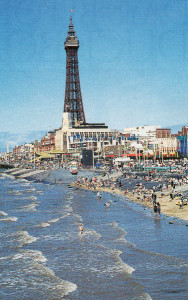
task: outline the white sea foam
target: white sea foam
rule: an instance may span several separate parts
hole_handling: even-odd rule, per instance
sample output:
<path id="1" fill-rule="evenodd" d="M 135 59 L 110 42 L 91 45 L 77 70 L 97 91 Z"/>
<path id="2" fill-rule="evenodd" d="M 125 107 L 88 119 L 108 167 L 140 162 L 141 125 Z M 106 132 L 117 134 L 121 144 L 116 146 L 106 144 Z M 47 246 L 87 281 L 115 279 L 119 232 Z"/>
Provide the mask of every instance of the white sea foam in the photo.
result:
<path id="1" fill-rule="evenodd" d="M 56 287 L 58 289 L 62 291 L 62 297 L 67 295 L 71 293 L 77 289 L 77 285 L 71 282 L 65 281 L 64 282 L 62 279 L 61 284 L 57 284 Z"/>
<path id="2" fill-rule="evenodd" d="M 13 260 L 17 260 L 18 259 L 23 258 L 23 254 L 18 253 L 18 254 L 13 255 L 12 258 Z"/>
<path id="3" fill-rule="evenodd" d="M 78 214 L 73 214 L 74 218 L 75 216 L 79 222 L 82 222 L 82 217 Z"/>
<path id="4" fill-rule="evenodd" d="M 6 218 L 0 219 L 0 221 L 11 222 L 15 222 L 19 219 L 16 217 L 8 217 Z"/>
<path id="5" fill-rule="evenodd" d="M 18 180 L 21 182 L 28 182 L 30 184 L 27 179 L 22 178 Z"/>
<path id="6" fill-rule="evenodd" d="M 0 260 L 5 260 L 10 258 L 12 256 L 6 256 L 4 257 L 0 257 Z"/>
<path id="7" fill-rule="evenodd" d="M 118 232 L 119 230 L 122 234 L 126 234 L 126 231 L 124 229 L 120 228 L 118 223 L 117 222 L 113 222 L 108 224 L 111 226 L 112 226 L 112 228 L 118 229 Z"/>
<path id="8" fill-rule="evenodd" d="M 4 216 L 8 216 L 8 214 L 3 211 L 0 211 L 0 215 Z"/>
<path id="9" fill-rule="evenodd" d="M 112 267 L 111 266 L 111 271 L 121 272 L 123 271 L 124 273 L 124 271 L 129 274 L 132 274 L 135 270 L 135 269 L 124 262 L 122 260 L 120 257 L 120 255 L 124 252 L 117 250 L 110 250 L 111 253 L 115 256 L 116 260 L 116 264 Z"/>
<path id="10" fill-rule="evenodd" d="M 123 237 L 116 239 L 115 242 L 124 244 L 131 247 L 135 248 L 136 246 L 136 245 L 128 241 Z"/>
<path id="11" fill-rule="evenodd" d="M 11 257 L 13 260 L 22 259 L 32 259 L 37 262 L 46 262 L 47 260 L 45 256 L 43 256 L 42 252 L 37 250 L 22 250 L 20 253 L 16 254 Z"/>
<path id="12" fill-rule="evenodd" d="M 61 217 L 59 218 L 62 219 L 63 219 L 69 216 L 71 214 L 69 213 L 63 213 L 65 214 Z"/>
<path id="13" fill-rule="evenodd" d="M 38 198 L 35 196 L 29 196 L 25 198 L 25 197 L 23 198 L 34 201 Z"/>
<path id="14" fill-rule="evenodd" d="M 71 282 L 67 281 L 61 279 L 55 275 L 54 271 L 47 267 L 41 264 L 40 263 L 40 262 L 44 262 L 43 260 L 47 261 L 46 260 L 46 259 L 42 254 L 40 251 L 33 251 L 33 253 L 30 251 L 29 255 L 33 256 L 33 266 L 37 273 L 44 275 L 42 276 L 47 276 L 52 278 L 48 279 L 48 289 L 49 289 L 53 291 L 54 289 L 55 293 L 58 293 L 59 295 L 58 299 L 59 298 L 63 298 L 62 297 L 69 294 L 77 289 L 77 285 Z"/>
<path id="15" fill-rule="evenodd" d="M 120 257 L 120 256 L 123 252 L 119 250 L 115 249 L 110 249 L 105 247 L 101 245 L 101 250 L 103 254 L 104 252 L 104 257 L 106 257 L 105 261 L 112 261 L 112 263 L 104 264 L 104 266 L 103 267 L 100 263 L 100 273 L 112 273 L 110 274 L 119 273 L 123 273 L 132 274 L 135 270 L 135 269 L 124 262 L 123 261 Z"/>
<path id="16" fill-rule="evenodd" d="M 0 174 L 4 177 L 7 177 L 11 179 L 15 179 L 15 177 L 9 174 L 4 173 Z"/>
<path id="17" fill-rule="evenodd" d="M 20 243 L 20 247 L 21 247 L 25 244 L 30 244 L 36 241 L 37 239 L 36 237 L 30 236 L 28 232 L 26 231 L 19 231 L 18 234 L 18 242 Z"/>
<path id="18" fill-rule="evenodd" d="M 65 208 L 67 212 L 72 212 L 73 210 L 71 206 L 69 205 L 65 205 Z"/>
<path id="19" fill-rule="evenodd" d="M 36 189 L 34 188 L 28 188 L 30 189 L 26 189 L 22 192 L 26 193 L 30 193 L 36 191 Z"/>
<path id="20" fill-rule="evenodd" d="M 144 293 L 144 298 L 142 299 L 148 300 L 152 300 L 151 296 L 147 293 Z"/>
<path id="21" fill-rule="evenodd" d="M 22 195 L 22 192 L 18 190 L 12 190 L 14 191 L 10 191 L 9 193 L 15 195 Z"/>
<path id="22" fill-rule="evenodd" d="M 47 261 L 47 258 L 43 255 L 41 251 L 35 250 L 26 250 L 25 252 L 24 250 L 24 254 L 27 258 L 28 256 L 30 257 L 36 261 L 37 262 L 41 262 L 43 263 Z"/>
<path id="23" fill-rule="evenodd" d="M 55 275 L 54 271 L 47 267 L 43 265 L 47 260 L 45 256 L 43 255 L 41 251 L 33 250 L 21 250 L 20 253 L 15 254 L 10 256 L 1 257 L 0 260 L 12 259 L 13 261 L 20 260 L 24 262 L 23 269 L 22 267 L 16 277 L 12 273 L 8 273 L 8 276 L 3 276 L 1 279 L 1 284 L 6 285 L 13 288 L 19 285 L 22 287 L 27 287 L 28 283 L 38 286 L 39 291 L 41 287 L 41 295 L 44 293 L 48 293 L 48 298 L 52 299 L 61 299 L 65 296 L 77 289 L 77 285 L 71 282 L 63 280 Z M 42 281 L 38 279 L 42 277 Z M 27 281 L 24 281 L 26 277 Z"/>
<path id="24" fill-rule="evenodd" d="M 95 231 L 93 230 L 88 229 L 84 229 L 83 234 L 82 232 L 82 236 L 86 236 L 88 238 L 94 238 L 95 240 L 99 240 L 101 237 L 101 235 Z"/>
<path id="25" fill-rule="evenodd" d="M 54 272 L 49 268 L 45 266 L 41 265 L 40 265 L 36 262 L 34 263 L 38 264 L 38 268 L 40 268 L 38 271 L 45 276 L 47 276 L 51 277 L 51 280 L 48 280 L 49 288 L 50 290 L 54 291 L 59 294 L 59 298 L 61 299 L 64 296 L 69 294 L 77 289 L 77 285 L 71 282 L 63 280 L 56 276 Z M 37 265 L 34 266 L 37 268 Z M 57 298 L 57 297 L 58 296 L 54 297 Z"/>
<path id="26" fill-rule="evenodd" d="M 57 219 L 52 219 L 46 222 L 49 223 L 55 223 L 59 221 L 61 219 L 59 218 L 55 218 Z"/>
<path id="27" fill-rule="evenodd" d="M 42 195 L 43 193 L 43 191 L 36 191 L 36 194 L 38 194 Z"/>
<path id="28" fill-rule="evenodd" d="M 23 186 L 28 186 L 26 187 L 30 186 L 30 181 L 29 183 L 28 181 L 24 183 Z"/>
<path id="29" fill-rule="evenodd" d="M 23 207 L 21 210 L 22 211 L 30 211 L 35 212 L 36 210 L 36 206 L 38 206 L 38 204 L 36 203 L 31 203 L 31 204 L 24 206 Z"/>
<path id="30" fill-rule="evenodd" d="M 44 227 L 49 227 L 51 225 L 47 222 L 42 222 L 35 227 L 41 227 L 46 228 Z"/>

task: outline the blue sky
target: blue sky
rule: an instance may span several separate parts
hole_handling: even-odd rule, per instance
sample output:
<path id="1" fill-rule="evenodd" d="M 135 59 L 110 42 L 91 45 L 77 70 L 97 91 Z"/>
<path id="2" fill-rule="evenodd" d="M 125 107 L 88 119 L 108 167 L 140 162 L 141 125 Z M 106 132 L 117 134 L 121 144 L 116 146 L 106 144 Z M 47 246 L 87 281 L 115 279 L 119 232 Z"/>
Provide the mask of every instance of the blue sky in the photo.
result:
<path id="1" fill-rule="evenodd" d="M 167 126 L 175 124 L 187 124 L 188 100 L 188 0 L 108 0 L 104 1 L 88 0 L 42 0 L 38 1 L 24 0 L 0 0 L 0 101 L 1 113 L 0 132 L 12 132 L 17 133 L 29 131 L 36 131 L 53 129 L 61 126 L 65 90 L 66 58 L 64 43 L 68 29 L 70 13 L 70 9 L 73 9 L 73 21 L 80 44 L 78 55 L 82 95 L 87 122 L 104 122 L 111 128 L 122 129 L 126 127 L 142 125 L 158 125 Z"/>

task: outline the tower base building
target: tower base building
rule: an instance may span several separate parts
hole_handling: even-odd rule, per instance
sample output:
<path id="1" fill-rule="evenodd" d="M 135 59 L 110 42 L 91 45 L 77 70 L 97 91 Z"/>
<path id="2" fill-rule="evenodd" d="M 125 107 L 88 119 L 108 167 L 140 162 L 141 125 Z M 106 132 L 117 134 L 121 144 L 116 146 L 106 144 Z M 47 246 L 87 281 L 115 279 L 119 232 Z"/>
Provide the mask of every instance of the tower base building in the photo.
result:
<path id="1" fill-rule="evenodd" d="M 72 125 L 70 113 L 63 113 L 63 121 L 62 128 L 57 131 L 56 134 L 55 141 L 56 149 L 63 152 L 76 152 L 76 151 L 80 152 L 85 149 L 96 151 L 100 151 L 108 146 L 117 145 L 119 137 L 119 134 L 117 130 L 111 130 L 103 123 L 84 123 Z"/>

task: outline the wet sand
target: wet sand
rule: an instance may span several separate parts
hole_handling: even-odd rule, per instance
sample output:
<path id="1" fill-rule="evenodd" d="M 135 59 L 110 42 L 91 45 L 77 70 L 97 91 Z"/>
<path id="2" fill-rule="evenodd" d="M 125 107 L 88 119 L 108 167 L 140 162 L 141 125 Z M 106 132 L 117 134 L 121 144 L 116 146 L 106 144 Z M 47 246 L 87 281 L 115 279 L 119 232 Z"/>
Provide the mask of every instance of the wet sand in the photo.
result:
<path id="1" fill-rule="evenodd" d="M 157 198 L 157 202 L 159 202 L 161 207 L 161 213 L 171 217 L 175 217 L 183 220 L 188 221 L 188 205 L 182 205 L 184 206 L 180 209 L 179 205 L 175 205 L 180 199 L 180 197 L 175 197 L 171 202 L 170 199 L 170 190 L 163 190 L 164 196 L 161 197 L 161 192 L 156 192 Z M 153 205 L 152 201 L 147 200 L 143 200 L 143 197 L 135 193 L 131 192 L 125 193 L 125 191 L 121 189 L 116 187 L 112 189 L 113 188 L 95 186 L 95 188 L 91 187 L 91 188 L 86 184 L 79 184 L 73 183 L 72 186 L 75 186 L 84 189 L 95 191 L 110 193 L 124 196 L 128 199 L 127 200 L 135 202 L 140 204 L 146 207 L 153 209 Z M 188 184 L 182 186 L 184 191 L 188 189 Z"/>

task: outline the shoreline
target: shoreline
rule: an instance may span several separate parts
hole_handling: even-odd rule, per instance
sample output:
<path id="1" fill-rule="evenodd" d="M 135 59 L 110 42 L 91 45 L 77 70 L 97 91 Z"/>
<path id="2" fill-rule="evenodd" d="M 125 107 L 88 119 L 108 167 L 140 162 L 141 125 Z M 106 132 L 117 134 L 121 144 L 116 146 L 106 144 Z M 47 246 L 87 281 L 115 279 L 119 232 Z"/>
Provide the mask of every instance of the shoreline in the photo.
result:
<path id="1" fill-rule="evenodd" d="M 91 186 L 87 183 L 73 182 L 69 185 L 82 189 L 89 190 L 95 192 L 100 191 L 98 192 L 103 192 L 113 194 L 124 196 L 126 200 L 137 203 L 145 207 L 149 208 L 153 210 L 153 201 L 146 199 L 140 199 L 142 195 L 138 193 L 133 193 L 132 191 L 126 192 L 120 188 L 113 186 L 114 187 L 99 186 L 97 183 L 93 186 Z M 163 192 L 164 196 L 161 197 L 161 192 L 156 192 L 157 200 L 160 204 L 161 209 L 161 213 L 169 217 L 178 218 L 185 221 L 188 221 L 188 204 L 183 206 L 181 209 L 176 204 L 180 199 L 180 197 L 176 197 L 172 200 L 170 200 L 170 189 L 164 189 Z M 50 170 L 36 170 L 22 169 L 18 168 L 14 170 L 7 170 L 3 173 L 8 175 L 12 175 L 20 179 L 24 178 L 28 179 L 27 178 L 34 175 L 38 175 L 38 173 L 43 173 Z M 107 176 L 102 177 L 101 175 L 95 176 L 98 180 L 102 179 L 104 180 L 113 179 L 117 179 L 123 174 L 119 171 L 114 173 Z M 188 191 L 188 184 L 184 184 L 184 185 L 176 187 L 176 192 L 184 191 Z"/>
<path id="2" fill-rule="evenodd" d="M 164 190 L 165 195 L 161 197 L 160 196 L 160 192 L 156 192 L 157 198 L 157 202 L 159 202 L 161 207 L 161 213 L 169 217 L 179 218 L 180 219 L 186 221 L 188 221 L 188 205 L 183 205 L 183 209 L 182 207 L 180 210 L 179 205 L 176 205 L 176 202 L 178 202 L 180 198 L 176 197 L 172 200 L 170 200 L 170 191 Z M 121 188 L 116 187 L 112 189 L 107 187 L 103 187 L 95 186 L 95 188 L 91 188 L 87 186 L 84 184 L 76 184 L 75 182 L 70 185 L 78 188 L 87 190 L 95 192 L 99 191 L 100 192 L 110 193 L 113 194 L 120 195 L 125 197 L 127 201 L 131 201 L 139 204 L 145 207 L 147 207 L 153 210 L 153 204 L 151 201 L 139 199 L 139 195 L 135 194 L 132 192 L 124 193 L 126 192 L 120 189 Z M 186 190 L 188 190 L 188 184 L 186 184 Z"/>

